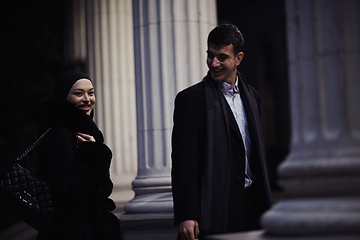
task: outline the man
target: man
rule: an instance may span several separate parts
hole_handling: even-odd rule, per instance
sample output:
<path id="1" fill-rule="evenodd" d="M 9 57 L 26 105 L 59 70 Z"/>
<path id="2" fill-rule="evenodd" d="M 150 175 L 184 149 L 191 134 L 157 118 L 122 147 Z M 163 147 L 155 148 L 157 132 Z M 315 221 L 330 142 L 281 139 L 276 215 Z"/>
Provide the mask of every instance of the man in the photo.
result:
<path id="1" fill-rule="evenodd" d="M 183 239 L 200 239 L 209 234 L 245 231 L 259 229 L 259 216 L 271 206 L 270 189 L 267 174 L 259 113 L 260 105 L 259 95 L 245 80 L 237 69 L 244 56 L 243 49 L 244 41 L 241 33 L 234 25 L 225 24 L 216 27 L 208 35 L 207 63 L 209 71 L 206 77 L 199 83 L 180 92 L 175 99 L 174 122 L 172 137 L 172 181 L 175 225 L 179 225 L 179 236 Z"/>

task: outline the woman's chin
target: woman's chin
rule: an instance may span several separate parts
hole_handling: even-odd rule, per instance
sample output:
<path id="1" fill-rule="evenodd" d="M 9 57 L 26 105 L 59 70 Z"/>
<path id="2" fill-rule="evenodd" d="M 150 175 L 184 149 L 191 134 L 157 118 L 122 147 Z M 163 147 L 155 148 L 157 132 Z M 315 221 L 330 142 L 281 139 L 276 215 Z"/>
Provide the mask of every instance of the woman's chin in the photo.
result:
<path id="1" fill-rule="evenodd" d="M 80 110 L 84 112 L 88 115 L 90 115 L 92 109 L 86 108 L 79 108 Z"/>

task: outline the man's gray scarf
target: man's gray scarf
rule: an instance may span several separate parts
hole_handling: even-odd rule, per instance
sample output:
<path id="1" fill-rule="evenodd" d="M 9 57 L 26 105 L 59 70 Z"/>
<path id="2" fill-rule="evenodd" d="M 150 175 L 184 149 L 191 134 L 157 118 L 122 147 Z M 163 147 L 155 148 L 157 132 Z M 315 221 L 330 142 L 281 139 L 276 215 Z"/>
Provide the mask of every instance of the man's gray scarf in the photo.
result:
<path id="1" fill-rule="evenodd" d="M 205 162 L 203 179 L 202 180 L 201 205 L 201 227 L 200 231 L 215 233 L 221 233 L 226 232 L 227 228 L 229 191 L 231 170 L 231 161 L 229 122 L 228 115 L 226 109 L 227 102 L 220 89 L 216 87 L 215 83 L 209 72 L 203 80 L 205 87 L 205 102 L 206 131 Z M 258 149 L 264 160 L 265 160 L 263 145 L 260 140 L 262 138 L 260 118 L 259 117 L 257 103 L 244 77 L 237 71 L 239 88 L 241 93 L 245 109 L 247 114 L 248 122 L 254 123 L 250 130 L 252 145 Z"/>

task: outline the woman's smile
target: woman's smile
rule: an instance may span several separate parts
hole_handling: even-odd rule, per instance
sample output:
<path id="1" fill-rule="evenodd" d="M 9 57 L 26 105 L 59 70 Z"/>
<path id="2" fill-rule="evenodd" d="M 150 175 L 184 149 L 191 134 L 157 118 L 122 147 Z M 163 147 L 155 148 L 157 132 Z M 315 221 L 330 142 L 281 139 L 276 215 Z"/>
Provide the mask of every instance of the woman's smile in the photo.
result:
<path id="1" fill-rule="evenodd" d="M 78 109 L 79 107 L 82 111 L 83 110 L 87 112 L 91 107 L 91 105 L 89 104 L 85 105 L 78 105 Z"/>

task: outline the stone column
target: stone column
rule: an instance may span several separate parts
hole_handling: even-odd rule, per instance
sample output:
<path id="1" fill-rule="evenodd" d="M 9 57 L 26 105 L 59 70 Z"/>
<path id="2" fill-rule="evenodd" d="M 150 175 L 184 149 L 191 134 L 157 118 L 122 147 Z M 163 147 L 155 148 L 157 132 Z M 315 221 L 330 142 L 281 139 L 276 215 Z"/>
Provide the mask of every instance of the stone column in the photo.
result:
<path id="1" fill-rule="evenodd" d="M 285 198 L 276 205 L 262 217 L 262 223 L 268 233 L 278 235 L 307 235 L 354 234 L 360 236 L 360 81 L 360 2 L 355 0 L 332 1 L 324 0 L 287 0 L 286 4 L 288 48 L 288 61 L 290 85 L 292 129 L 291 151 L 287 158 L 280 166 L 278 170 L 280 181 L 285 191 Z"/>
<path id="2" fill-rule="evenodd" d="M 111 149 L 113 153 L 113 158 L 110 172 L 114 187 L 113 193 L 111 197 L 118 203 L 129 201 L 134 196 L 130 189 L 131 182 L 136 175 L 136 161 L 137 157 L 136 146 L 136 121 L 135 98 L 135 84 L 133 42 L 132 5 L 131 0 L 87 0 L 85 3 L 86 10 L 87 56 L 87 71 L 94 82 L 97 100 L 95 110 L 95 118 L 99 128 L 103 131 L 106 143 Z"/>
<path id="3" fill-rule="evenodd" d="M 135 55 L 136 99 L 137 123 L 138 155 L 138 174 L 132 185 L 136 197 L 124 206 L 126 214 L 161 213 L 170 213 L 172 217 L 173 208 L 170 173 L 171 167 L 171 140 L 173 104 L 177 92 L 201 80 L 206 73 L 206 40 L 208 32 L 215 26 L 217 21 L 215 0 L 163 0 L 159 1 L 153 0 L 133 0 Z"/>

